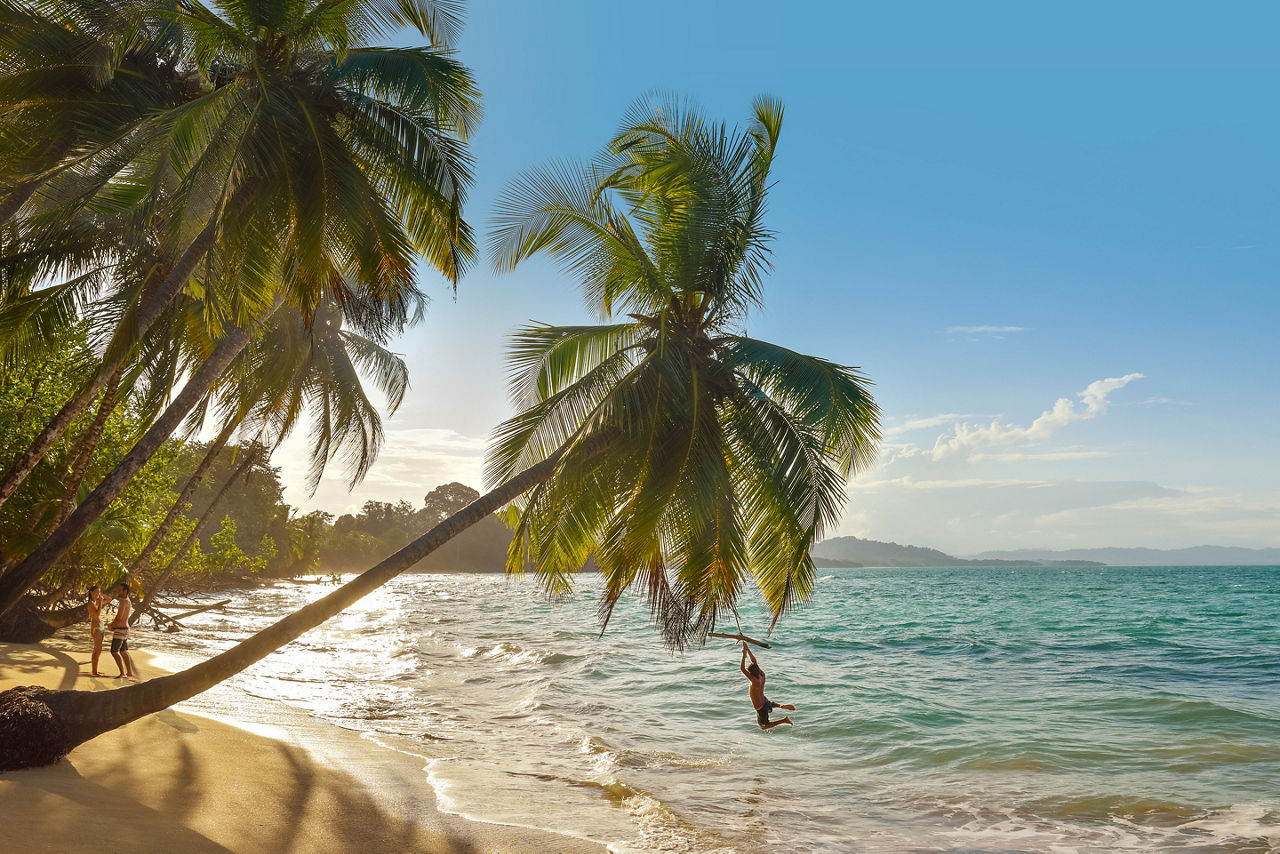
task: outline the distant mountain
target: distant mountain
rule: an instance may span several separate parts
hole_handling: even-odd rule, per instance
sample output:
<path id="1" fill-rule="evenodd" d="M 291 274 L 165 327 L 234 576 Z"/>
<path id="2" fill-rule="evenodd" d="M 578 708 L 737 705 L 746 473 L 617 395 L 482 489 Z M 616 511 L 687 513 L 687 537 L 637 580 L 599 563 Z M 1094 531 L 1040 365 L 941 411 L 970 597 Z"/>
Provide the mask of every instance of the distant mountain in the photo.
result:
<path id="1" fill-rule="evenodd" d="M 1117 566 L 1231 565 L 1280 565 L 1280 548 L 1253 549 L 1239 547 L 1199 546 L 1190 548 L 1168 550 L 1144 548 L 1106 548 L 1055 550 L 1036 550 L 1032 549 L 987 551 L 977 555 L 977 559 L 1028 560 L 1059 563 L 1068 560 L 1089 560 Z"/>
<path id="2" fill-rule="evenodd" d="M 915 546 L 905 546 L 895 543 L 861 539 L 856 537 L 837 537 L 819 543 L 811 550 L 819 567 L 842 566 L 903 567 L 957 566 L 1020 566 L 1049 564 L 1092 565 L 1093 561 L 1050 558 L 1044 560 L 1025 558 L 1008 559 L 985 556 L 975 559 L 962 559 L 931 548 Z"/>

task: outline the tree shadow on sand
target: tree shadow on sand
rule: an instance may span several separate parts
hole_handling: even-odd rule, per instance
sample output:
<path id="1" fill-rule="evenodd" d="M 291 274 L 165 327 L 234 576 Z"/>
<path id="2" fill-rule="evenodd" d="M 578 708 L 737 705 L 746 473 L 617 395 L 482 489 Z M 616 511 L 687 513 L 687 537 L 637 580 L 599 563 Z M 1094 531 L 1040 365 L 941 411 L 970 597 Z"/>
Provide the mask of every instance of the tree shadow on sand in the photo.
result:
<path id="1" fill-rule="evenodd" d="M 0 672 L 19 684 L 31 684 L 38 681 L 46 683 L 49 672 L 60 672 L 58 684 L 54 687 L 59 690 L 68 690 L 74 687 L 80 672 L 81 663 L 67 653 L 43 644 L 5 644 L 0 647 Z"/>
<path id="2" fill-rule="evenodd" d="M 304 749 L 212 722 L 200 725 L 171 710 L 169 721 L 152 716 L 111 734 L 109 744 L 100 739 L 85 745 L 54 766 L 0 774 L 0 795 L 6 820 L 0 823 L 0 850 L 19 850 L 34 837 L 50 850 L 70 852 L 112 850 L 180 850 L 185 852 L 330 851 L 430 851 L 445 854 L 471 854 L 479 849 L 471 839 L 419 825 L 410 817 L 394 815 L 371 797 L 361 780 L 321 763 Z M 434 799 L 424 778 L 424 798 Z"/>

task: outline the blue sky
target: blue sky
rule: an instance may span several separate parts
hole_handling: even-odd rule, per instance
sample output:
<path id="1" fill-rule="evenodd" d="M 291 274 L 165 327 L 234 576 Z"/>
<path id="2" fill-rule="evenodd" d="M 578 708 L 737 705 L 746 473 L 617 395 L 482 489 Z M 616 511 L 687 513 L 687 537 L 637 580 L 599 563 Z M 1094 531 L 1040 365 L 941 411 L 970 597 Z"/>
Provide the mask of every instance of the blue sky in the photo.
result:
<path id="1" fill-rule="evenodd" d="M 483 88 L 487 117 L 473 144 L 478 173 L 468 217 L 483 233 L 495 195 L 518 171 L 551 159 L 589 156 L 606 140 L 633 98 L 657 88 L 694 97 L 713 116 L 744 122 L 756 93 L 781 97 L 786 109 L 769 224 L 778 232 L 766 309 L 750 320 L 749 334 L 858 367 L 874 379 L 887 433 L 879 464 L 851 483 L 849 510 L 837 533 L 932 546 L 961 554 L 996 548 L 1226 544 L 1280 547 L 1280 416 L 1276 322 L 1280 315 L 1280 123 L 1275 106 L 1280 60 L 1274 41 L 1280 7 L 1264 4 L 795 3 L 729 2 L 618 4 L 587 0 L 528 3 L 474 3 L 459 50 Z M 502 359 L 505 334 L 528 319 L 568 324 L 587 319 L 574 284 L 545 263 L 494 279 L 484 258 L 453 295 L 431 274 L 422 281 L 434 300 L 427 319 L 396 344 L 411 364 L 413 391 L 388 426 L 388 446 L 366 482 L 348 495 L 336 470 L 308 500 L 296 443 L 280 455 L 291 503 L 341 512 L 370 498 L 419 501 L 436 484 L 457 478 L 477 486 L 486 433 L 508 414 Z"/>

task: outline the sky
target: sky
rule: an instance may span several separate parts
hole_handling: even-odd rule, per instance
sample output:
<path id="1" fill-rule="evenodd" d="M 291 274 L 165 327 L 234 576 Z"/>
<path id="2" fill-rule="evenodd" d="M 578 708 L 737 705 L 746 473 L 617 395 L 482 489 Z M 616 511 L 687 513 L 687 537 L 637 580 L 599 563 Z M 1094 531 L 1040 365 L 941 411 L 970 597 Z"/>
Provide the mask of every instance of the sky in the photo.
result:
<path id="1" fill-rule="evenodd" d="M 466 216 L 481 235 L 488 231 L 493 199 L 521 171 L 549 161 L 589 157 L 607 141 L 631 101 L 657 89 L 688 95 L 715 118 L 745 123 L 756 94 L 776 95 L 786 108 L 767 223 L 777 232 L 764 309 L 749 318 L 748 334 L 860 369 L 873 379 L 885 434 L 877 464 L 850 481 L 848 509 L 834 534 L 934 547 L 959 555 L 1009 548 L 1280 546 L 1280 352 L 1275 327 L 1280 315 L 1280 118 L 1275 101 L 1280 75 L 1275 4 L 1073 3 L 647 2 L 473 2 L 458 56 L 473 69 L 484 95 L 486 119 L 471 144 L 478 168 Z M 546 261 L 497 277 L 483 256 L 454 292 L 437 274 L 423 270 L 422 287 L 433 299 L 425 320 L 394 343 L 411 368 L 412 390 L 386 426 L 386 445 L 368 478 L 352 492 L 335 464 L 313 497 L 305 494 L 305 435 L 292 438 L 277 455 L 290 504 L 349 513 L 370 499 L 419 503 L 435 485 L 458 480 L 478 488 L 488 432 L 510 414 L 503 361 L 507 335 L 528 320 L 567 324 L 590 320 L 575 283 Z"/>

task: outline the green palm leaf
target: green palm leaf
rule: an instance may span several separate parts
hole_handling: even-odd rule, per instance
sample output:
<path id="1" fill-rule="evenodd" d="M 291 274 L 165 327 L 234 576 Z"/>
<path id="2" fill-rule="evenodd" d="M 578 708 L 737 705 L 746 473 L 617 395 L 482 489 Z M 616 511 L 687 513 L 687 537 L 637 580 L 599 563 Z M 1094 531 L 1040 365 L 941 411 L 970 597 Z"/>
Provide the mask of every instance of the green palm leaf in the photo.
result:
<path id="1" fill-rule="evenodd" d="M 745 130 L 710 121 L 681 98 L 655 96 L 637 101 L 609 146 L 592 165 L 556 164 L 525 173 L 500 196 L 490 243 L 498 270 L 512 269 L 534 254 L 548 253 L 582 284 L 588 302 L 606 318 L 621 307 L 633 311 L 631 324 L 594 327 L 529 326 L 514 334 L 510 351 L 511 398 L 520 411 L 495 431 L 485 473 L 492 483 L 543 459 L 557 459 L 555 474 L 511 506 L 515 534 L 507 569 L 533 568 L 551 593 L 565 593 L 586 559 L 594 557 L 605 580 L 599 615 L 604 626 L 627 589 L 643 589 L 654 622 L 673 649 L 701 641 L 720 619 L 734 613 L 748 581 L 753 582 L 775 621 L 810 595 L 816 573 L 808 550 L 843 510 L 846 477 L 871 463 L 879 436 L 878 413 L 866 379 L 857 370 L 740 335 L 749 311 L 760 304 L 773 235 L 762 225 L 783 113 L 779 102 L 758 98 Z"/>

